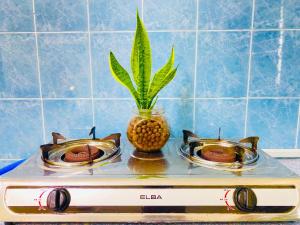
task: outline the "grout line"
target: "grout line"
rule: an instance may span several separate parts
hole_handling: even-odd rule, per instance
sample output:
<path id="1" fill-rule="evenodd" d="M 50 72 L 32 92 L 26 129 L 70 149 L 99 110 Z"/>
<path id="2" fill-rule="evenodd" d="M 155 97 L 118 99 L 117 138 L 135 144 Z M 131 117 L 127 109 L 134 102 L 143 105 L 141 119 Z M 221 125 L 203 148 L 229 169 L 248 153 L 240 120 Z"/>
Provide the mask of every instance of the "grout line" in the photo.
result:
<path id="1" fill-rule="evenodd" d="M 246 99 L 246 97 L 197 97 L 194 99 L 199 100 L 235 100 Z"/>
<path id="2" fill-rule="evenodd" d="M 33 22 L 34 24 L 35 45 L 36 49 L 37 71 L 38 73 L 39 93 L 39 99 L 41 103 L 41 110 L 42 124 L 43 142 L 46 143 L 45 126 L 44 109 L 42 91 L 41 77 L 40 68 L 39 54 L 38 39 L 38 35 L 36 31 L 37 31 L 36 21 L 35 6 L 35 0 L 32 0 Z"/>
<path id="3" fill-rule="evenodd" d="M 253 38 L 253 30 L 254 22 L 255 4 L 255 0 L 252 0 L 252 7 L 251 22 L 250 39 L 249 48 L 248 71 L 247 84 L 246 101 L 245 115 L 244 128 L 244 137 L 246 137 L 247 133 L 247 128 L 248 114 L 249 96 L 250 82 L 251 72 L 252 56 Z"/>
<path id="4" fill-rule="evenodd" d="M 53 101 L 58 100 L 91 100 L 92 98 L 91 97 L 89 98 L 81 97 L 83 98 L 67 98 L 61 97 L 63 98 L 44 98 L 44 100 L 48 101 L 55 100 Z"/>
<path id="5" fill-rule="evenodd" d="M 171 32 L 169 33 L 176 32 L 248 32 L 266 32 L 271 31 L 269 32 L 276 31 L 300 31 L 300 28 L 285 28 L 281 29 L 280 28 L 276 29 L 222 29 L 218 30 L 200 29 L 183 29 L 179 30 L 175 29 L 152 30 L 146 30 L 151 33 L 154 32 Z M 7 34 L 12 34 L 10 35 L 19 34 L 36 34 L 34 33 L 41 34 L 76 34 L 80 33 L 84 34 L 91 33 L 133 33 L 136 31 L 132 30 L 102 30 L 96 31 L 98 30 L 90 31 L 92 30 L 88 31 L 44 31 L 30 32 L 32 31 L 26 32 L 8 32 L 6 31 L 0 32 L 0 35 Z"/>
<path id="6" fill-rule="evenodd" d="M 166 97 L 161 97 L 158 99 L 171 100 L 194 100 L 192 99 L 199 100 L 238 100 L 240 99 L 244 100 L 248 98 L 246 97 L 194 97 Z M 259 100 L 300 100 L 300 97 L 250 97 L 249 95 L 248 99 Z M 92 98 L 90 97 L 85 97 L 71 98 L 65 97 L 59 98 L 61 97 L 55 98 L 50 98 L 44 97 L 43 99 L 44 101 L 67 100 L 92 100 Z M 40 100 L 40 98 L 35 97 L 29 98 L 0 98 L 0 101 L 23 101 Z M 93 97 L 93 99 L 98 100 L 129 100 L 133 98 L 128 97 Z"/>
<path id="7" fill-rule="evenodd" d="M 195 38 L 195 54 L 194 71 L 194 76 L 193 80 L 194 84 L 193 91 L 193 114 L 192 123 L 193 131 L 195 134 L 196 126 L 196 98 L 195 100 L 196 95 L 196 91 L 197 73 L 197 68 L 198 50 L 198 28 L 199 10 L 199 0 L 197 0 L 196 9 L 196 22 L 195 29 L 196 27 Z"/>
<path id="8" fill-rule="evenodd" d="M 89 0 L 86 0 L 87 8 L 87 16 L 88 34 L 88 45 L 89 51 L 88 49 L 89 55 L 89 63 L 90 81 L 90 89 L 91 93 L 92 107 L 92 121 L 94 127 L 95 125 L 95 114 L 94 97 L 93 82 L 93 78 L 92 61 L 91 44 L 90 24 L 90 19 L 89 4 Z"/>
<path id="9" fill-rule="evenodd" d="M 102 30 L 104 31 L 90 31 L 90 33 L 96 33 L 94 34 L 100 33 L 98 34 L 105 33 L 133 33 L 136 31 L 132 30 L 104 30 L 106 31 Z"/>
<path id="10" fill-rule="evenodd" d="M 279 33 L 278 44 L 277 55 L 278 59 L 276 67 L 277 68 L 277 72 L 275 80 L 276 85 L 280 85 L 282 73 L 282 55 L 284 40 L 284 32 L 281 30 Z M 284 24 L 284 17 L 283 19 L 284 13 L 283 4 L 283 0 L 281 0 L 280 14 L 279 27 L 279 28 L 283 28 Z"/>
<path id="11" fill-rule="evenodd" d="M 298 142 L 300 130 L 300 102 L 299 100 L 298 115 L 297 122 L 296 133 L 295 148 L 299 147 L 298 146 Z"/>
<path id="12" fill-rule="evenodd" d="M 39 100 L 42 98 L 38 97 L 34 97 L 32 98 L 0 98 L 0 101 L 28 101 Z"/>

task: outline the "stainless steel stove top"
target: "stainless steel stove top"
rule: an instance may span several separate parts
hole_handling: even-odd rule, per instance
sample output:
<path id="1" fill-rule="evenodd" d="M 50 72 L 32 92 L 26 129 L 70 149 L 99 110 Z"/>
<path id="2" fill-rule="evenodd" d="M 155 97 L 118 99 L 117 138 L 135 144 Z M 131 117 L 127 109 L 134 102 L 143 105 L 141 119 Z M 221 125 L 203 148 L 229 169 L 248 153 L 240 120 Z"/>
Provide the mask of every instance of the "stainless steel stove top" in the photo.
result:
<path id="1" fill-rule="evenodd" d="M 105 160 L 80 166 L 70 167 L 52 165 L 42 160 L 42 155 L 39 151 L 13 171 L 0 178 L 1 185 L 0 196 L 0 220 L 4 221 L 27 222 L 188 222 L 211 221 L 287 221 L 300 219 L 300 177 L 263 152 L 257 149 L 258 159 L 248 167 L 239 167 L 235 170 L 227 170 L 215 169 L 193 162 L 192 158 L 183 155 L 180 150 L 183 146 L 181 140 L 170 140 L 161 152 L 151 154 L 134 151 L 133 147 L 127 142 L 121 144 L 119 149 L 112 157 Z"/>
<path id="2" fill-rule="evenodd" d="M 96 179 L 108 177 L 113 178 L 138 178 L 147 177 L 148 179 L 157 177 L 164 178 L 194 178 L 198 179 L 211 178 L 273 178 L 299 177 L 297 175 L 282 165 L 277 161 L 262 151 L 259 151 L 259 160 L 253 164 L 251 168 L 244 171 L 235 171 L 217 170 L 201 166 L 193 163 L 187 160 L 180 155 L 181 140 L 170 140 L 161 152 L 149 154 L 150 153 L 137 153 L 129 143 L 122 144 L 120 150 L 120 154 L 108 160 L 99 162 L 92 165 L 88 165 L 79 167 L 65 168 L 54 167 L 42 161 L 40 152 L 38 152 L 16 169 L 6 175 L 1 179 L 22 179 L 26 176 L 26 179 L 37 179 L 58 178 L 62 177 L 67 178 L 90 179 Z"/>

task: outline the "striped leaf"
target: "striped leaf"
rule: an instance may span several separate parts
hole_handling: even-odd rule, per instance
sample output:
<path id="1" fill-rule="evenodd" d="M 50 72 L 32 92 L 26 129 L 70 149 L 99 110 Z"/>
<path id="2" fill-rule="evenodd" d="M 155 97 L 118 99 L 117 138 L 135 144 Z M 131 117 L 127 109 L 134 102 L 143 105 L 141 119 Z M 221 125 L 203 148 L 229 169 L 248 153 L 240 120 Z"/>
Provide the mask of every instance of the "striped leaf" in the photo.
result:
<path id="1" fill-rule="evenodd" d="M 148 107 L 152 107 L 153 108 L 152 102 L 155 97 L 159 92 L 162 89 L 170 82 L 172 81 L 176 74 L 177 68 L 176 66 L 176 68 L 171 70 L 161 81 L 161 82 L 156 85 L 156 86 L 152 91 L 149 96 L 149 100 Z"/>
<path id="2" fill-rule="evenodd" d="M 141 108 L 147 108 L 147 95 L 149 87 L 150 80 L 151 74 L 151 51 L 149 38 L 145 28 L 137 12 L 137 24 L 131 56 L 131 67 L 133 74 L 134 80 L 136 84 L 139 97 L 140 103 Z"/>
<path id="3" fill-rule="evenodd" d="M 153 96 L 157 88 L 160 86 L 164 79 L 173 67 L 175 56 L 174 48 L 172 46 L 172 49 L 171 54 L 167 63 L 157 72 L 155 74 L 152 80 L 148 93 L 148 100 L 147 105 L 149 106 L 151 105 L 150 101 L 152 101 Z"/>
<path id="4" fill-rule="evenodd" d="M 140 107 L 139 98 L 139 96 L 131 80 L 130 76 L 127 71 L 123 68 L 117 60 L 112 52 L 110 52 L 110 56 L 109 61 L 110 69 L 113 76 L 116 80 L 128 89 L 134 98 L 138 107 Z"/>

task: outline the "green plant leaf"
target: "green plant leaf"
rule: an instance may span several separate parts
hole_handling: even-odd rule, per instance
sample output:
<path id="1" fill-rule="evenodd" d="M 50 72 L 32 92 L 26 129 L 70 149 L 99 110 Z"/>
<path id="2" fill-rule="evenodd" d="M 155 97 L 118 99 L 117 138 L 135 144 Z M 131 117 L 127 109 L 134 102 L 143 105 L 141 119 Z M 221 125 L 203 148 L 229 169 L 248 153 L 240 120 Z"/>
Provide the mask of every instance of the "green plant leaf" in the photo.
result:
<path id="1" fill-rule="evenodd" d="M 173 68 L 175 56 L 174 49 L 172 46 L 172 51 L 167 63 L 155 74 L 151 81 L 151 51 L 149 38 L 146 30 L 143 23 L 140 18 L 137 11 L 137 21 L 136 30 L 134 38 L 133 45 L 131 53 L 131 57 L 130 64 L 131 62 L 132 75 L 135 85 L 133 84 L 130 76 L 126 70 L 120 65 L 113 54 L 114 53 L 110 53 L 110 67 L 112 74 L 114 78 L 128 89 L 134 98 L 139 109 L 152 109 L 155 105 L 158 98 L 157 94 L 158 94 L 160 90 L 164 88 L 175 76 L 177 68 Z"/>
<path id="2" fill-rule="evenodd" d="M 169 72 L 160 82 L 161 83 L 157 83 L 157 84 L 150 94 L 149 96 L 149 100 L 148 107 L 151 107 L 152 103 L 153 100 L 160 90 L 164 88 L 170 81 L 172 81 L 176 74 L 177 68 L 177 67 L 175 68 L 170 71 Z"/>
<path id="3" fill-rule="evenodd" d="M 151 74 L 151 51 L 149 38 L 145 28 L 137 12 L 137 25 L 134 40 L 131 56 L 131 68 L 133 73 L 133 77 L 137 87 L 137 92 L 139 96 L 140 106 L 142 108 L 147 108 L 147 97 L 149 86 Z"/>
<path id="4" fill-rule="evenodd" d="M 154 98 L 154 101 L 151 102 L 150 107 L 151 111 L 153 109 L 158 99 L 158 95 L 157 94 Z"/>
<path id="5" fill-rule="evenodd" d="M 169 73 L 173 66 L 175 58 L 175 54 L 173 46 L 172 49 L 171 54 L 170 56 L 167 63 L 157 72 L 155 74 L 153 77 L 148 93 L 148 102 L 147 104 L 149 107 L 151 103 L 149 101 L 152 101 L 153 95 L 153 94 L 155 91 L 160 85 L 163 81 L 166 75 Z"/>
<path id="6" fill-rule="evenodd" d="M 129 74 L 128 73 L 120 64 L 117 60 L 112 52 L 110 52 L 109 63 L 111 72 L 114 78 L 120 83 L 128 89 L 134 98 L 138 107 L 140 107 L 139 98 L 138 94 L 134 87 Z"/>

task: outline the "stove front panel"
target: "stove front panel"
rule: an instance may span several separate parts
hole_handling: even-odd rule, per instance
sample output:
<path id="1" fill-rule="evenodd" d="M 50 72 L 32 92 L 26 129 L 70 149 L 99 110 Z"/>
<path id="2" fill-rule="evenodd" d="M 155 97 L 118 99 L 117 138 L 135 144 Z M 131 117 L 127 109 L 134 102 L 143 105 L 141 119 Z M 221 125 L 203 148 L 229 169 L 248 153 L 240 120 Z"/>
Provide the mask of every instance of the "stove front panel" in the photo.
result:
<path id="1" fill-rule="evenodd" d="M 259 213 L 286 213 L 291 211 L 297 206 L 299 197 L 296 188 L 292 186 L 249 186 L 227 187 L 213 186 L 183 187 L 169 186 L 153 187 L 149 186 L 141 187 L 106 187 L 102 186 L 96 187 L 75 187 L 70 186 L 66 187 L 8 187 L 5 193 L 5 203 L 7 208 L 15 213 L 26 214 L 80 213 L 182 213 L 221 213 L 230 214 Z"/>

